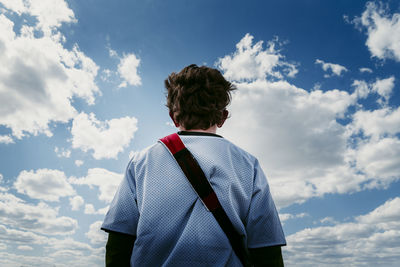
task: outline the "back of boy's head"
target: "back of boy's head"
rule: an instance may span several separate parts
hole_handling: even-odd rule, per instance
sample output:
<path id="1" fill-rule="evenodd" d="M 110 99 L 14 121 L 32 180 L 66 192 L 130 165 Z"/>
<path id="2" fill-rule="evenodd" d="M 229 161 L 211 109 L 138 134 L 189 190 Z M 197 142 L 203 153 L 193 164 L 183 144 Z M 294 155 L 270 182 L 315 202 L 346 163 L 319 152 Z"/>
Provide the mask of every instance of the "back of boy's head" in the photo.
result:
<path id="1" fill-rule="evenodd" d="M 231 101 L 231 91 L 235 90 L 234 85 L 227 81 L 218 70 L 204 66 L 199 67 L 193 64 L 184 68 L 178 73 L 171 73 L 165 81 L 165 85 L 167 92 L 167 106 L 174 120 L 187 130 L 196 129 L 207 129 L 214 125 L 222 122 L 225 109 Z"/>

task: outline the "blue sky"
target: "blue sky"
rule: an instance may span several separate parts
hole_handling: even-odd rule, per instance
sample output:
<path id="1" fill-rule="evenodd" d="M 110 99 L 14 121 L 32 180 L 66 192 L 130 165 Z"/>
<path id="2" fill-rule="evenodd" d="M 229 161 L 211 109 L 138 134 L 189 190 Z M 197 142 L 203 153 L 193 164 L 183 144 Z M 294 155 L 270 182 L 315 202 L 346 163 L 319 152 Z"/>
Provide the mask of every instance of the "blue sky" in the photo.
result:
<path id="1" fill-rule="evenodd" d="M 0 0 L 0 266 L 102 266 L 106 236 L 98 229 L 131 155 L 175 130 L 170 121 L 165 103 L 163 80 L 171 73 L 193 63 L 217 68 L 238 87 L 229 109 L 231 116 L 219 133 L 259 158 L 267 177 L 282 221 L 288 244 L 282 251 L 287 266 L 336 265 L 373 266 L 377 264 L 396 266 L 400 259 L 400 76 L 400 4 L 396 1 L 375 2 L 361 1 L 187 1 L 21 0 Z"/>

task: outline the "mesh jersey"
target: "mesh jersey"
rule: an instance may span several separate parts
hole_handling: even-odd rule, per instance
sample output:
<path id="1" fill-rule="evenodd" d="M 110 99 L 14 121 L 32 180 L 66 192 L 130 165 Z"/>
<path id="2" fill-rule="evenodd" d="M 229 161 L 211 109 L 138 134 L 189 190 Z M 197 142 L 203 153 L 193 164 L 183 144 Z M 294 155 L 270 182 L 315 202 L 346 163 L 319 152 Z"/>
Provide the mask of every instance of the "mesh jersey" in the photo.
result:
<path id="1" fill-rule="evenodd" d="M 126 172 L 103 223 L 102 229 L 137 236 L 131 258 L 131 266 L 242 266 L 234 253 L 228 239 L 211 213 L 207 211 L 173 157 L 161 143 L 156 144 L 134 155 L 127 167 Z M 181 136 L 182 141 L 195 157 L 211 184 L 220 202 L 237 231 L 242 235 L 249 248 L 253 248 L 287 244 L 275 206 L 271 196 L 266 178 L 256 158 L 225 139 L 215 136 Z"/>

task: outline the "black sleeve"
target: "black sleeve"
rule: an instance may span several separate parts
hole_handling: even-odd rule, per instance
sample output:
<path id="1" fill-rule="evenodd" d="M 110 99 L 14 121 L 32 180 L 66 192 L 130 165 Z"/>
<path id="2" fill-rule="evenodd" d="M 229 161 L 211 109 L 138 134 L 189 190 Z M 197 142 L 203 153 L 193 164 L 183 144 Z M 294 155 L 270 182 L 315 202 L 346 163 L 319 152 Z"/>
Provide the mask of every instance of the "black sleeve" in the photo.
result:
<path id="1" fill-rule="evenodd" d="M 282 267 L 284 266 L 281 249 L 281 246 L 270 246 L 272 247 L 250 248 L 249 249 L 250 256 L 255 267 Z"/>
<path id="2" fill-rule="evenodd" d="M 106 267 L 130 267 L 130 260 L 134 243 L 135 241 L 135 236 L 130 235 L 111 231 L 107 231 L 109 235 L 108 236 L 108 240 L 106 246 Z"/>

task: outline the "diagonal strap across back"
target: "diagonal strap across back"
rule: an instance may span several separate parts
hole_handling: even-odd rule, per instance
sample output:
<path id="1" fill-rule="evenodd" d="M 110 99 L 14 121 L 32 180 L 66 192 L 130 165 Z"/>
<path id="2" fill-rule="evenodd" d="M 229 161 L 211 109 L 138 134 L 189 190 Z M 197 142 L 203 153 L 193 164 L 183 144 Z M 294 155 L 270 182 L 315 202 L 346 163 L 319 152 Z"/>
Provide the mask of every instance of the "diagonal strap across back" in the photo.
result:
<path id="1" fill-rule="evenodd" d="M 197 161 L 183 143 L 178 134 L 174 133 L 165 137 L 160 139 L 160 140 L 172 154 L 181 168 L 194 190 L 197 194 L 207 210 L 211 212 L 226 235 L 227 236 L 234 251 L 244 266 L 253 266 L 250 259 L 247 248 L 245 246 L 242 238 L 233 226 L 230 220 L 219 201 L 217 196 L 214 191 L 204 173 Z"/>

